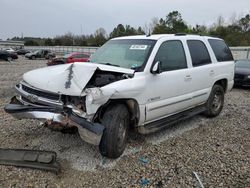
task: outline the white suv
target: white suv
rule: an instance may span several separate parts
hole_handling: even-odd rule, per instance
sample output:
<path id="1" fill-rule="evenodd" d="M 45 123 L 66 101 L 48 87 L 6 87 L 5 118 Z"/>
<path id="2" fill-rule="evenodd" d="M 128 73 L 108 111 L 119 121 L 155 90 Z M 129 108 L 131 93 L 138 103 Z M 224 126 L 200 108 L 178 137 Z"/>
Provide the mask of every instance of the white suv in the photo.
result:
<path id="1" fill-rule="evenodd" d="M 88 63 L 78 63 L 61 65 L 34 70 L 23 75 L 23 80 L 15 87 L 17 94 L 5 108 L 5 111 L 20 119 L 25 118 L 42 119 L 46 120 L 47 125 L 59 124 L 63 127 L 77 127 L 82 139 L 92 144 L 98 145 L 102 155 L 113 158 L 119 157 L 125 149 L 128 131 L 132 129 L 143 134 L 150 133 L 161 129 L 175 122 L 199 113 L 203 113 L 210 117 L 216 116 L 222 111 L 225 92 L 232 90 L 234 73 L 234 60 L 228 47 L 222 39 L 212 37 L 180 34 L 173 35 L 131 36 L 112 39 L 96 51 Z"/>

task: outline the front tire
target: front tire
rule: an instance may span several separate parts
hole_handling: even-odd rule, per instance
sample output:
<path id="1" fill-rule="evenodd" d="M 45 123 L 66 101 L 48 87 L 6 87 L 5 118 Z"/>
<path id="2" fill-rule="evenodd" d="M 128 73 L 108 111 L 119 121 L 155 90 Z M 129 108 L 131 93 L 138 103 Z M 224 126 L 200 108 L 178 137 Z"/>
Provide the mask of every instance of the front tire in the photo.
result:
<path id="1" fill-rule="evenodd" d="M 34 60 L 37 58 L 34 56 L 32 56 L 31 59 Z"/>
<path id="2" fill-rule="evenodd" d="M 220 85 L 216 85 L 218 84 L 214 85 L 212 89 L 208 100 L 206 104 L 206 108 L 205 115 L 208 117 L 215 117 L 219 115 L 222 110 L 222 109 L 224 105 L 224 95 L 225 93 L 223 87 Z"/>
<path id="3" fill-rule="evenodd" d="M 101 121 L 101 122 L 105 127 L 105 128 L 99 147 L 100 152 L 103 156 L 111 158 L 117 158 L 121 156 L 125 149 L 127 141 L 129 124 L 129 113 L 127 107 L 123 104 L 119 104 L 108 107 L 106 110 Z"/>

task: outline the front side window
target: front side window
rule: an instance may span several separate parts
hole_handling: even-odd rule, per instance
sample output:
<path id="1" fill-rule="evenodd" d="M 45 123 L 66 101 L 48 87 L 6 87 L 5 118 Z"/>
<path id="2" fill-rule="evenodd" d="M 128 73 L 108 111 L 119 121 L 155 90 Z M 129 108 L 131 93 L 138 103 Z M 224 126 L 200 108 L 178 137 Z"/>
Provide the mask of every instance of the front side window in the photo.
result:
<path id="1" fill-rule="evenodd" d="M 71 57 L 72 54 L 66 54 L 62 57 L 67 58 Z"/>
<path id="2" fill-rule="evenodd" d="M 234 60 L 231 52 L 228 46 L 227 46 L 223 40 L 214 39 L 210 39 L 208 40 L 210 44 L 215 55 L 218 62 L 228 61 L 232 61 Z"/>
<path id="3" fill-rule="evenodd" d="M 195 67 L 204 65 L 209 64 L 211 63 L 211 59 L 207 49 L 205 45 L 202 41 L 196 40 L 188 40 L 187 42 L 190 53 L 192 60 L 193 67 Z"/>
<path id="4" fill-rule="evenodd" d="M 111 40 L 109 41 L 96 51 L 91 57 L 90 62 L 111 65 L 126 68 L 133 69 L 137 71 L 142 71 L 154 46 L 156 42 L 156 40 L 136 39 L 118 39 L 116 40 Z"/>
<path id="5" fill-rule="evenodd" d="M 157 53 L 155 58 L 155 62 L 160 61 L 162 68 L 161 66 L 162 71 L 169 71 L 187 68 L 187 65 L 186 58 L 182 43 L 181 41 L 165 41 L 160 47 Z"/>
<path id="6" fill-rule="evenodd" d="M 38 50 L 33 53 L 38 55 L 41 54 L 41 50 Z"/>

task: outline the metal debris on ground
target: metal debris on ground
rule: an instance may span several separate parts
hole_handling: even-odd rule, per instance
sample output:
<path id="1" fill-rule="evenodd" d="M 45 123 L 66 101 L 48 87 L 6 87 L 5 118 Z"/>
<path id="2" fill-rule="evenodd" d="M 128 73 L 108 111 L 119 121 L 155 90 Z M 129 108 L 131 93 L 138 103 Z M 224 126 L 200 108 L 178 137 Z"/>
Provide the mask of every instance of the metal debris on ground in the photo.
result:
<path id="1" fill-rule="evenodd" d="M 142 155 L 139 159 L 140 162 L 144 164 L 148 164 L 149 162 L 149 160 L 145 158 L 144 158 Z"/>
<path id="2" fill-rule="evenodd" d="M 143 186 L 145 186 L 149 184 L 151 182 L 149 180 L 143 177 L 140 181 L 140 185 Z"/>
<path id="3" fill-rule="evenodd" d="M 198 181 L 200 185 L 201 188 L 204 188 L 204 184 L 203 186 L 202 182 L 199 177 L 197 173 L 195 172 L 193 172 L 193 173 Z"/>
<path id="4" fill-rule="evenodd" d="M 60 165 L 56 160 L 56 153 L 52 151 L 42 151 L 36 150 L 16 149 L 4 149 L 0 148 L 0 164 L 3 165 L 10 165 L 20 167 L 25 167 L 39 169 L 55 172 L 57 174 L 59 173 L 60 169 Z"/>

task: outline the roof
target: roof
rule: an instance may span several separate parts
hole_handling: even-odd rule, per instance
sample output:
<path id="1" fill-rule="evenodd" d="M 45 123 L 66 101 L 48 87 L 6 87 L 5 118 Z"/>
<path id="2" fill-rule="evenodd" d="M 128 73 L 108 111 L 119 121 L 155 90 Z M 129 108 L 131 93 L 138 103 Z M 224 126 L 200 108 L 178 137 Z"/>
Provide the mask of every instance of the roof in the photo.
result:
<path id="1" fill-rule="evenodd" d="M 141 39 L 154 40 L 158 40 L 162 38 L 167 38 L 171 39 L 182 38 L 191 39 L 189 38 L 195 39 L 199 39 L 203 38 L 210 39 L 219 39 L 219 38 L 208 36 L 203 36 L 192 34 L 158 34 L 154 35 L 149 35 L 151 36 L 143 35 L 136 35 L 132 36 L 118 37 L 111 40 L 128 39 Z"/>

